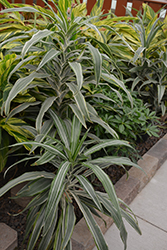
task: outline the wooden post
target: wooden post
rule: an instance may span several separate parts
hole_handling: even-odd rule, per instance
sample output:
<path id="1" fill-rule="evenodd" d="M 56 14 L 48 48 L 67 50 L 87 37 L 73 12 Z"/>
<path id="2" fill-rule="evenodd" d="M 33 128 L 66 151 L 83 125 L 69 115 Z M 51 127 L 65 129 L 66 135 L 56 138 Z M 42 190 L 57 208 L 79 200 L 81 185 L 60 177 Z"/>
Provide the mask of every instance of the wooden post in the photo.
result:
<path id="1" fill-rule="evenodd" d="M 33 5 L 33 0 L 25 0 L 25 4 L 32 5 Z"/>
<path id="2" fill-rule="evenodd" d="M 18 3 L 22 3 L 22 0 L 17 0 L 16 2 L 16 0 L 13 2 Z"/>
<path id="3" fill-rule="evenodd" d="M 111 7 L 112 0 L 104 0 L 102 11 L 103 10 L 105 11 L 103 12 L 104 14 L 110 12 L 108 11 L 112 8 Z"/>
<path id="4" fill-rule="evenodd" d="M 157 2 L 158 3 L 152 2 L 150 2 L 149 5 L 154 11 L 155 12 L 156 12 L 162 8 L 164 6 L 162 4 Z"/>
<path id="5" fill-rule="evenodd" d="M 115 12 L 116 17 L 117 16 L 125 16 L 126 11 L 125 7 L 127 6 L 127 0 L 117 0 Z"/>
<path id="6" fill-rule="evenodd" d="M 90 15 L 91 11 L 93 7 L 96 2 L 96 0 L 87 0 L 87 15 Z"/>
<path id="7" fill-rule="evenodd" d="M 137 0 L 133 0 L 132 4 L 132 8 L 131 12 L 133 16 L 136 16 L 137 12 L 137 11 L 135 11 L 137 10 L 140 11 L 138 10 L 142 9 L 142 3 L 143 5 L 144 1 Z M 136 10 L 133 10 L 135 9 L 136 9 Z"/>
<path id="8" fill-rule="evenodd" d="M 46 6 L 45 5 L 45 3 L 41 0 L 37 0 L 36 3 L 36 5 L 38 5 L 42 7 Z"/>

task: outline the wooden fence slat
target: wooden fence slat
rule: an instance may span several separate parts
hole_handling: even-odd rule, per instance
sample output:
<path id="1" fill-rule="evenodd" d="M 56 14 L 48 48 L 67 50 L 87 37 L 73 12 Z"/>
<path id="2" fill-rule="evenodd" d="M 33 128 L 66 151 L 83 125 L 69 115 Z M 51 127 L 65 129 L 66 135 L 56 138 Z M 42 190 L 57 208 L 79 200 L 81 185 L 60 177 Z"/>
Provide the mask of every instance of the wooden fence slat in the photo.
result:
<path id="1" fill-rule="evenodd" d="M 87 0 L 87 13 L 89 16 L 93 7 L 96 2 L 96 0 Z"/>
<path id="2" fill-rule="evenodd" d="M 146 3 L 156 12 L 163 7 L 166 9 L 167 9 L 167 0 L 117 0 L 116 4 L 115 15 L 118 16 L 125 16 L 126 12 L 126 11 L 125 7 L 127 6 L 127 2 L 132 2 L 132 15 L 136 16 L 137 11 L 133 10 L 135 9 L 139 10 L 142 9 L 142 3 Z M 25 2 L 26 4 L 33 5 L 33 3 L 43 7 L 45 6 L 44 2 L 41 0 L 25 0 Z M 111 8 L 111 6 L 112 0 L 104 0 L 103 7 L 104 13 L 107 13 Z M 87 13 L 89 16 L 93 7 L 96 2 L 96 0 L 87 0 Z M 8 0 L 9 3 L 20 3 L 24 2 L 23 0 Z M 55 7 L 53 3 L 49 0 L 48 1 L 48 2 L 55 10 Z M 3 5 L 1 3 L 0 5 L 0 9 L 3 9 Z M 83 1 L 84 0 L 80 0 L 81 4 Z"/>
<path id="3" fill-rule="evenodd" d="M 49 0 L 48 0 L 48 4 L 55 10 L 55 5 Z"/>
<path id="4" fill-rule="evenodd" d="M 21 0 L 16 0 L 18 1 L 15 0 L 13 3 L 23 3 L 23 1 Z M 12 1 L 10 2 L 12 3 Z M 9 1 L 8 0 L 8 2 L 9 2 Z"/>
<path id="5" fill-rule="evenodd" d="M 135 11 L 138 10 L 139 11 L 140 10 L 142 9 L 142 3 L 143 5 L 144 1 L 135 0 L 137 1 L 133 1 L 132 4 L 132 8 L 131 12 L 133 16 L 136 16 L 137 12 L 137 11 Z M 133 9 L 136 9 L 136 10 L 135 10 Z"/>
<path id="6" fill-rule="evenodd" d="M 102 9 L 105 11 L 103 12 L 104 14 L 110 12 L 108 11 L 112 8 L 111 7 L 112 0 L 104 0 L 103 7 Z"/>
<path id="7" fill-rule="evenodd" d="M 160 3 L 151 3 L 150 1 L 149 5 L 154 11 L 155 12 L 156 12 L 162 8 L 164 6 Z"/>
<path id="8" fill-rule="evenodd" d="M 117 0 L 115 12 L 116 17 L 117 16 L 125 16 L 126 11 L 125 7 L 127 6 L 127 0 Z"/>
<path id="9" fill-rule="evenodd" d="M 33 0 L 25 0 L 25 4 L 32 5 L 33 5 Z"/>
<path id="10" fill-rule="evenodd" d="M 37 0 L 36 3 L 36 5 L 38 5 L 42 7 L 46 6 L 45 5 L 45 3 L 41 0 Z"/>

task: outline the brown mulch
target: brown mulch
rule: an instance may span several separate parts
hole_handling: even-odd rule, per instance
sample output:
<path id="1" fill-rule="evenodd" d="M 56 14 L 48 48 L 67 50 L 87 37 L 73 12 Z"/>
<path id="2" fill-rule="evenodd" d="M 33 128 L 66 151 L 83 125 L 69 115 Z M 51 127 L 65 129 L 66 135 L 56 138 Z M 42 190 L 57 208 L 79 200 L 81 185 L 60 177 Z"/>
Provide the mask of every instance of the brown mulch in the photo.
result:
<path id="1" fill-rule="evenodd" d="M 24 237 L 26 218 L 27 212 L 24 212 L 24 213 L 17 216 L 12 216 L 12 214 L 15 214 L 21 211 L 22 208 L 18 205 L 16 204 L 14 200 L 9 199 L 10 195 L 9 191 L 7 194 L 0 198 L 0 222 L 4 222 L 5 223 L 18 232 L 18 246 L 17 250 L 26 249 L 27 245 L 27 241 L 23 244 L 23 248 L 22 249 L 23 235 Z M 136 148 L 140 156 L 141 156 L 147 152 L 155 143 L 167 133 L 167 125 L 165 128 L 161 128 L 159 133 L 159 137 L 148 137 L 146 141 L 138 143 L 137 147 Z M 110 166 L 106 171 L 109 176 L 114 184 L 120 179 L 125 172 L 122 167 L 114 166 Z M 3 179 L 3 173 L 0 173 L 0 187 L 2 187 L 8 180 L 21 174 L 19 169 L 17 167 L 16 169 L 10 172 L 10 174 L 6 180 Z M 99 186 L 99 182 L 95 180 L 94 179 L 95 187 L 96 189 L 102 191 Z M 24 171 L 22 168 L 21 172 Z"/>

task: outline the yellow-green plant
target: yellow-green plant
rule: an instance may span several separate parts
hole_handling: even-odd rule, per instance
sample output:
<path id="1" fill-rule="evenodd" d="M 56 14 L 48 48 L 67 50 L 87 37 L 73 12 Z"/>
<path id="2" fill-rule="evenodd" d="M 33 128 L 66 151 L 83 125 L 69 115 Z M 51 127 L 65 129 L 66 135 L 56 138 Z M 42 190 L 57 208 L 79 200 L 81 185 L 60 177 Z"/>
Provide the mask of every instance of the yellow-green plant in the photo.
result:
<path id="1" fill-rule="evenodd" d="M 125 81 L 127 81 L 127 85 L 133 90 L 137 90 L 140 97 L 158 114 L 160 113 L 164 115 L 166 111 L 166 82 L 167 84 L 166 55 L 167 51 L 166 49 L 167 35 L 165 27 L 167 18 L 163 21 L 158 17 L 158 13 L 156 13 L 147 5 L 143 3 L 143 14 L 138 13 L 138 18 L 132 22 L 126 23 L 124 22 L 115 24 L 115 29 L 109 27 L 105 27 L 109 30 L 112 30 L 112 34 L 116 34 L 110 39 L 108 43 L 104 48 L 106 47 L 105 51 L 109 56 L 111 53 L 111 48 L 114 43 L 118 43 L 118 48 L 116 51 L 118 53 L 117 68 L 119 67 Z M 124 48 L 119 46 L 120 42 Z"/>
<path id="2" fill-rule="evenodd" d="M 46 4 L 52 11 L 52 15 L 42 12 L 38 8 L 30 7 L 26 7 L 7 9 L 3 10 L 2 13 L 8 13 L 17 11 L 22 12 L 31 12 L 40 15 L 46 15 L 49 20 L 48 28 L 41 30 L 32 30 L 31 38 L 27 41 L 11 49 L 23 59 L 17 64 L 9 78 L 10 79 L 11 75 L 21 71 L 21 78 L 17 80 L 8 95 L 4 105 L 4 114 L 12 118 L 10 111 L 11 101 L 15 99 L 20 92 L 26 91 L 38 101 L 43 101 L 36 121 L 36 129 L 40 131 L 42 120 L 49 108 L 52 107 L 60 117 L 65 118 L 69 114 L 74 113 L 78 118 L 82 124 L 86 127 L 86 121 L 98 123 L 111 133 L 112 135 L 116 136 L 114 130 L 101 120 L 94 108 L 88 102 L 91 96 L 87 96 L 87 89 L 90 84 L 100 84 L 101 80 L 105 84 L 112 85 L 111 90 L 122 88 L 126 93 L 131 102 L 132 99 L 123 82 L 119 80 L 107 70 L 103 61 L 103 54 L 88 41 L 85 38 L 82 28 L 93 29 L 97 31 L 97 27 L 92 24 L 92 17 L 75 17 L 72 13 L 69 21 L 68 17 L 68 13 L 66 9 L 71 3 L 71 1 L 65 1 L 61 0 L 55 7 L 59 11 L 55 12 L 50 5 Z M 100 94 L 99 98 L 107 98 Z M 9 43 L 6 40 L 6 45 Z M 99 35 L 102 34 L 98 31 Z"/>
<path id="3" fill-rule="evenodd" d="M 33 135 L 27 130 L 23 127 L 26 125 L 26 122 L 19 118 L 14 117 L 8 118 L 4 116 L 3 109 L 3 104 L 5 103 L 7 96 L 13 85 L 8 83 L 7 79 L 10 73 L 14 68 L 16 64 L 16 54 L 9 54 L 5 56 L 3 56 L 1 52 L 0 69 L 0 113 L 1 111 L 0 120 L 0 149 L 1 147 L 0 154 L 0 171 L 2 171 L 6 163 L 9 150 L 10 138 L 10 136 L 15 138 L 14 139 L 18 142 L 28 141 L 26 140 L 28 139 L 32 139 Z M 14 112 L 14 108 L 13 104 L 13 109 L 11 112 L 15 113 Z M 27 149 L 30 147 L 26 147 Z M 24 101 L 25 99 L 21 100 Z"/>

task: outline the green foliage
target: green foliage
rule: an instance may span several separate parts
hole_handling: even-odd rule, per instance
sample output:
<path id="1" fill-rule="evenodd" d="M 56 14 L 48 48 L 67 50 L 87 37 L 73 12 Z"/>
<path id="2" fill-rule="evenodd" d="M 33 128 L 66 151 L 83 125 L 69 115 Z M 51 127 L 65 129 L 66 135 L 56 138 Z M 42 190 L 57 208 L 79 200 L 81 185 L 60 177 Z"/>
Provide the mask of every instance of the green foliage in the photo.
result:
<path id="1" fill-rule="evenodd" d="M 49 108 L 52 107 L 60 117 L 64 118 L 74 113 L 86 129 L 86 122 L 98 123 L 114 136 L 117 136 L 114 130 L 100 118 L 89 102 L 90 96 L 87 103 L 86 99 L 87 91 L 90 84 L 98 85 L 101 79 L 105 85 L 115 84 L 116 88 L 122 88 L 127 94 L 129 99 L 131 100 L 129 93 L 126 89 L 124 83 L 115 78 L 108 70 L 108 64 L 110 59 L 106 58 L 106 64 L 102 64 L 103 54 L 88 41 L 84 36 L 83 29 L 94 29 L 101 37 L 101 34 L 92 22 L 92 17 L 76 17 L 73 15 L 70 20 L 67 20 L 67 13 L 64 12 L 64 2 L 59 1 L 58 6 L 56 4 L 57 13 L 52 10 L 51 6 L 46 3 L 51 10 L 42 12 L 42 11 L 34 7 L 27 7 L 6 9 L 1 12 L 6 13 L 17 11 L 24 13 L 29 11 L 46 16 L 49 19 L 47 28 L 43 30 L 34 29 L 28 34 L 32 37 L 24 42 L 20 38 L 20 46 L 13 47 L 12 51 L 18 54 L 22 59 L 13 70 L 9 78 L 21 71 L 21 77 L 15 83 L 10 92 L 4 105 L 4 114 L 11 116 L 10 111 L 11 102 L 21 93 L 24 93 L 25 89 L 36 101 L 43 101 L 38 116 L 38 121 L 36 125 L 37 130 L 40 130 L 42 119 Z M 19 36 L 17 33 L 17 37 L 13 36 L 12 39 L 18 40 Z M 8 40 L 2 44 L 8 45 Z M 50 16 L 50 11 L 53 13 Z"/>
<path id="2" fill-rule="evenodd" d="M 155 116 L 155 112 L 151 112 L 143 103 L 143 101 L 136 96 L 134 91 L 132 95 L 133 99 L 133 108 L 132 108 L 128 99 L 126 95 L 122 95 L 123 100 L 121 101 L 114 92 L 112 92 L 108 89 L 101 88 L 101 91 L 106 93 L 104 94 L 114 101 L 112 106 L 108 101 L 104 100 L 99 100 L 98 98 L 94 99 L 94 105 L 100 117 L 106 121 L 118 134 L 120 138 L 132 142 L 134 145 L 136 142 L 136 140 L 141 139 L 143 135 L 147 134 L 150 136 L 158 136 L 158 129 L 156 125 L 158 122 L 158 117 Z M 104 133 L 108 138 L 110 138 L 109 134 L 105 133 L 104 129 L 96 124 L 94 127 L 97 136 L 101 138 L 104 137 Z"/>
<path id="3" fill-rule="evenodd" d="M 164 115 L 166 111 L 166 94 L 167 72 L 166 67 L 167 63 L 166 58 L 166 47 L 167 37 L 166 33 L 165 24 L 166 20 L 162 21 L 158 17 L 158 13 L 154 13 L 154 11 L 147 5 L 143 4 L 144 14 L 138 13 L 138 19 L 132 23 L 128 23 L 116 24 L 117 30 L 118 35 L 114 37 L 114 41 L 121 42 L 121 41 L 125 44 L 129 51 L 129 58 L 125 55 L 122 62 L 117 62 L 123 72 L 124 76 L 127 80 L 127 84 L 132 91 L 137 90 L 139 95 L 148 106 L 148 103 L 152 110 L 156 112 L 156 114 Z"/>
<path id="4" fill-rule="evenodd" d="M 12 54 L 4 56 L 1 53 L 0 68 L 0 76 L 1 74 L 0 81 L 0 113 L 1 111 L 0 120 L 0 149 L 1 147 L 0 154 L 0 171 L 2 171 L 5 166 L 7 159 L 9 150 L 8 146 L 9 146 L 11 139 L 11 135 L 18 142 L 26 141 L 33 138 L 33 135 L 27 130 L 23 127 L 26 125 L 26 122 L 19 118 L 10 117 L 6 118 L 3 114 L 3 106 L 7 98 L 7 96 L 12 87 L 12 84 L 8 83 L 8 78 L 10 74 L 14 68 L 16 64 L 16 55 Z M 14 113 L 14 106 L 12 112 Z M 31 148 L 27 147 L 25 148 L 29 149 Z"/>
<path id="5" fill-rule="evenodd" d="M 137 66 L 133 64 L 130 65 L 131 70 L 130 68 L 131 75 L 130 79 L 127 80 L 131 83 L 131 87 L 132 91 L 137 88 L 139 96 L 141 96 L 144 101 L 151 109 L 155 111 L 157 115 L 162 114 L 162 116 L 165 115 L 166 111 L 166 102 L 167 94 L 166 90 L 167 82 L 167 72 L 166 68 L 167 64 L 167 52 L 162 51 L 156 54 L 158 54 L 158 55 L 156 59 L 145 59 L 141 65 Z"/>
<path id="6" fill-rule="evenodd" d="M 90 16 L 86 16 L 85 3 L 76 5 L 74 1 L 66 0 L 52 1 L 54 8 L 45 1 L 46 8 L 21 4 L 11 4 L 4 0 L 0 0 L 7 8 L 1 11 L 0 30 L 0 49 L 1 53 L 0 70 L 1 75 L 0 88 L 1 115 L 0 120 L 0 136 L 6 138 L 1 147 L 5 148 L 0 156 L 0 160 L 7 155 L 6 146 L 9 145 L 7 133 L 15 138 L 17 142 L 13 147 L 22 145 L 31 152 L 29 156 L 20 160 L 20 164 L 28 160 L 34 160 L 33 166 L 47 166 L 53 172 L 39 171 L 26 173 L 11 181 L 0 189 L 0 197 L 14 186 L 25 181 L 29 182 L 18 192 L 17 197 L 32 196 L 33 199 L 24 210 L 29 209 L 25 238 L 30 235 L 27 249 L 33 250 L 38 240 L 39 242 L 38 249 L 67 249 L 72 249 L 71 242 L 71 237 L 76 221 L 76 216 L 74 210 L 74 203 L 78 205 L 99 250 L 108 249 L 103 236 L 92 215 L 100 216 L 97 211 L 112 217 L 119 231 L 126 250 L 127 235 L 123 218 L 140 234 L 140 230 L 135 217 L 133 217 L 119 205 L 123 202 L 117 198 L 112 182 L 103 170 L 113 164 L 121 166 L 133 166 L 142 169 L 126 157 L 120 157 L 109 154 L 105 155 L 111 147 L 117 149 L 121 147 L 133 149 L 128 142 L 110 138 L 117 137 L 133 141 L 144 134 L 157 136 L 156 119 L 155 112 L 151 112 L 133 92 L 136 87 L 141 96 L 145 90 L 148 94 L 147 99 L 151 104 L 151 97 L 161 107 L 164 115 L 165 110 L 166 70 L 166 34 L 165 27 L 153 12 L 144 5 L 144 14 L 137 17 L 112 17 L 107 14 L 105 20 L 101 12 L 103 1 L 98 0 L 93 9 Z M 91 176 L 96 176 L 103 186 L 105 193 L 95 191 L 93 186 L 89 180 Z M 91 129 L 96 131 L 98 136 L 91 134 Z M 131 87 L 132 95 L 126 86 Z M 0 167 L 2 169 L 5 163 L 5 159 Z M 104 151 L 103 156 L 98 153 Z M 91 128 L 87 130 L 88 123 Z M 133 19 L 133 23 L 128 21 Z M 159 109 L 155 109 L 157 113 Z"/>
<path id="7" fill-rule="evenodd" d="M 93 136 L 87 131 L 82 135 L 82 126 L 78 119 L 74 116 L 72 122 L 69 119 L 64 122 L 50 109 L 50 113 L 57 131 L 56 137 L 45 136 L 40 142 L 32 141 L 22 143 L 18 143 L 12 146 L 26 145 L 30 145 L 41 148 L 39 155 L 35 154 L 36 161 L 32 165 L 51 164 L 54 168 L 53 173 L 44 171 L 40 172 L 32 172 L 26 173 L 9 182 L 0 189 L 0 197 L 14 186 L 25 181 L 29 181 L 18 193 L 16 197 L 33 196 L 33 199 L 24 210 L 29 209 L 28 220 L 25 237 L 30 233 L 29 241 L 27 249 L 33 250 L 38 239 L 40 239 L 38 249 L 45 250 L 49 248 L 58 249 L 72 249 L 70 240 L 75 224 L 76 218 L 73 205 L 75 201 L 81 211 L 96 244 L 97 248 L 101 250 L 108 249 L 102 233 L 100 229 L 93 218 L 93 213 L 99 216 L 97 210 L 113 218 L 116 225 L 120 232 L 120 235 L 126 249 L 127 234 L 124 223 L 123 218 L 140 234 L 141 233 L 136 220 L 128 212 L 123 210 L 120 206 L 121 201 L 117 197 L 112 183 L 107 174 L 102 170 L 112 164 L 123 165 L 129 165 L 141 168 L 127 158 L 123 157 L 106 156 L 99 158 L 91 157 L 94 153 L 109 146 L 124 146 L 131 147 L 126 141 L 116 140 L 111 140 L 89 139 Z M 105 190 L 105 193 L 95 191 L 88 178 L 93 173 L 101 182 Z"/>

